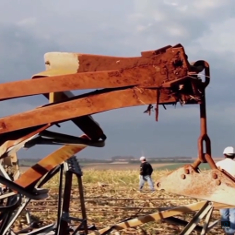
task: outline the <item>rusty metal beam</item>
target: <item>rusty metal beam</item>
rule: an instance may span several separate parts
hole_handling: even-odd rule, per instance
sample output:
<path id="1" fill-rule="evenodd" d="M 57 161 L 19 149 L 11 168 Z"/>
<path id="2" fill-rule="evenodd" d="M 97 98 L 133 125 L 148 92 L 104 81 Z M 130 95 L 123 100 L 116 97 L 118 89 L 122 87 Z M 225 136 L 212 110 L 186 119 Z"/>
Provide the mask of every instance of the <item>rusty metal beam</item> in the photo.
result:
<path id="1" fill-rule="evenodd" d="M 0 119 L 0 134 L 30 127 L 37 125 L 43 125 L 49 123 L 57 123 L 81 116 L 97 113 L 119 108 L 142 105 L 147 105 L 156 102 L 156 90 L 136 88 L 131 88 L 124 90 L 119 90 L 108 92 L 104 92 L 96 95 L 96 94 L 89 96 L 85 96 L 78 99 L 73 99 L 69 101 L 56 104 L 49 104 L 39 108 L 29 111 L 5 117 Z M 160 95 L 159 104 L 164 103 L 165 104 L 178 102 L 177 98 L 165 93 L 161 93 Z"/>
<path id="2" fill-rule="evenodd" d="M 176 81 L 179 79 L 187 77 L 188 72 L 188 68 L 180 67 L 180 69 L 173 67 L 170 61 L 166 64 L 160 60 L 157 65 L 153 64 L 140 67 L 135 67 L 130 69 L 120 70 L 80 73 L 64 75 L 55 76 L 51 77 L 36 79 L 31 79 L 11 82 L 3 84 L 0 84 L 0 100 L 4 100 L 8 99 L 35 95 L 53 92 L 59 92 L 71 90 L 86 89 L 116 88 L 131 86 L 139 86 L 149 88 L 156 88 L 160 87 L 167 81 Z M 167 68 L 167 69 L 163 66 L 164 64 Z"/>
<path id="3" fill-rule="evenodd" d="M 0 100 L 34 95 L 55 92 L 59 92 L 71 90 L 82 89 L 114 88 L 130 86 L 141 85 L 144 87 L 159 87 L 165 82 L 176 80 L 187 76 L 190 69 L 190 66 L 184 53 L 184 49 L 181 47 L 168 49 L 163 53 L 154 55 L 150 57 L 122 58 L 122 66 L 117 66 L 117 59 L 115 58 L 116 69 L 110 70 L 110 63 L 109 66 L 105 60 L 106 66 L 105 71 L 98 71 L 81 73 L 65 74 L 57 76 L 42 77 L 42 73 L 33 76 L 33 78 L 40 77 L 40 79 L 30 79 L 0 84 Z M 89 55 L 88 58 L 93 58 L 94 56 Z M 113 60 L 113 57 L 109 57 L 109 60 Z M 48 70 L 43 73 L 48 74 Z"/>
<path id="4" fill-rule="evenodd" d="M 192 74 L 192 67 L 188 62 L 183 46 L 179 44 L 173 47 L 169 46 L 154 51 L 142 52 L 142 57 L 115 57 L 96 55 L 79 54 L 78 56 L 73 53 L 50 53 L 45 55 L 45 62 L 47 70 L 33 76 L 34 79 L 2 84 L 0 86 L 0 100 L 39 94 L 44 94 L 47 98 L 49 93 L 56 92 L 60 100 L 64 100 L 69 97 L 66 93 L 61 91 L 75 89 L 102 88 L 107 87 L 118 88 L 130 86 L 148 87 L 157 89 L 160 87 L 169 88 L 177 82 L 184 83 L 189 73 Z M 106 138 L 102 130 L 96 122 L 86 114 L 70 118 L 77 125 L 92 139 Z M 87 65 L 93 60 L 92 67 L 84 67 L 83 63 Z M 107 71 L 102 71 L 105 65 Z M 189 102 L 194 103 L 192 98 Z M 4 130 L 4 122 L 2 127 Z M 171 91 L 177 93 L 177 88 L 176 91 Z M 191 96 L 196 94 L 191 93 Z M 93 129 L 94 134 L 91 133 Z M 4 131 L 0 133 L 6 133 Z"/>
<path id="5" fill-rule="evenodd" d="M 32 76 L 33 79 L 37 78 L 69 75 L 83 72 L 92 72 L 112 70 L 129 70 L 133 68 L 140 68 L 144 66 L 150 66 L 154 65 L 155 70 L 162 70 L 161 76 L 158 79 L 166 75 L 169 81 L 169 73 L 174 72 L 174 79 L 182 73 L 182 68 L 185 72 L 185 67 L 190 68 L 191 72 L 195 71 L 199 72 L 200 68 L 195 69 L 192 65 L 189 65 L 183 46 L 179 44 L 174 46 L 169 45 L 156 50 L 141 52 L 141 57 L 121 57 L 85 54 L 77 53 L 55 52 L 49 52 L 44 55 L 44 59 L 46 67 L 46 71 L 41 72 Z M 107 139 L 99 125 L 98 125 L 90 115 L 88 116 L 84 116 L 71 119 L 79 128 L 93 140 Z M 73 95 L 70 91 L 64 92 L 57 92 L 56 96 L 64 100 L 72 97 Z M 49 99 L 49 95 L 45 92 L 43 95 Z M 129 84 L 133 84 L 133 81 L 128 79 Z M 91 86 L 94 81 L 90 81 L 88 85 Z M 110 82 L 111 81 L 106 81 L 105 88 Z M 172 67 L 179 67 L 175 70 L 171 70 Z M 175 53 L 174 59 L 170 59 Z M 117 78 L 118 84 L 121 80 Z M 84 85 L 84 82 L 80 81 L 79 82 Z M 110 84 L 113 84 L 113 78 Z M 163 59 L 168 55 L 167 59 Z"/>
<path id="6" fill-rule="evenodd" d="M 16 183 L 22 187 L 29 187 L 33 185 L 52 169 L 61 164 L 72 156 L 83 150 L 83 149 L 87 147 L 86 145 L 65 145 L 52 153 L 45 157 L 37 163 L 22 174 L 15 182 Z M 81 138 L 87 138 L 84 134 Z"/>
<path id="7" fill-rule="evenodd" d="M 47 70 L 51 70 L 52 76 L 55 76 L 59 71 L 63 71 L 64 74 L 84 72 L 101 71 L 133 68 L 133 67 L 150 64 L 154 64 L 157 59 L 161 57 L 163 62 L 162 66 L 164 67 L 164 63 L 172 62 L 173 64 L 177 64 L 182 57 L 183 62 L 184 60 L 188 64 L 184 64 L 188 67 L 190 65 L 187 61 L 187 56 L 185 53 L 184 47 L 180 44 L 173 46 L 168 45 L 168 46 L 154 50 L 141 52 L 141 56 L 137 57 L 126 57 L 110 56 L 89 54 L 79 53 L 57 52 L 49 52 L 44 55 L 45 66 Z M 172 57 L 166 55 L 172 55 L 176 54 L 171 62 Z M 33 75 L 36 79 L 37 74 Z M 39 77 L 44 74 L 40 73 Z M 47 71 L 44 72 L 47 73 Z"/>
<path id="8" fill-rule="evenodd" d="M 235 179 L 224 172 L 217 169 L 211 157 L 211 147 L 206 125 L 205 89 L 210 80 L 209 63 L 200 60 L 190 64 L 182 44 L 174 46 L 168 46 L 155 50 L 142 52 L 140 57 L 117 57 L 76 53 L 64 53 L 56 52 L 46 53 L 44 57 L 46 70 L 34 75 L 31 79 L 8 83 L 0 84 L 0 100 L 4 100 L 41 94 L 49 99 L 50 104 L 22 113 L 0 118 L 0 156 L 4 157 L 17 151 L 30 139 L 43 130 L 55 124 L 71 120 L 85 133 L 83 137 L 89 139 L 90 143 L 95 140 L 106 138 L 101 128 L 90 115 L 115 109 L 134 106 L 148 105 L 147 113 L 151 110 L 152 104 L 156 104 L 156 120 L 158 120 L 158 104 L 175 104 L 179 102 L 183 104 L 200 104 L 201 120 L 201 133 L 198 143 L 199 152 L 198 159 L 191 165 L 177 170 L 160 179 L 157 185 L 157 189 L 164 189 L 170 192 L 187 196 L 214 201 L 225 204 L 229 200 L 222 194 L 225 190 L 230 196 L 230 204 L 235 205 L 234 195 Z M 60 143 L 69 143 L 74 145 L 66 145 L 46 157 L 29 169 L 16 180 L 15 184 L 11 184 L 3 178 L 1 182 L 7 182 L 14 190 L 32 190 L 42 177 L 75 154 L 88 146 L 82 142 L 65 142 L 61 136 L 56 141 Z M 117 230 L 138 225 L 148 222 L 192 211 L 205 202 L 202 202 L 189 208 L 179 207 L 172 210 L 157 213 L 119 224 L 114 226 Z M 98 89 L 104 89 L 74 97 L 70 90 Z M 200 173 L 197 168 L 201 162 L 208 162 L 213 170 Z M 205 82 L 198 78 L 198 73 L 205 70 Z M 28 146 L 33 146 L 40 138 L 32 140 Z M 181 181 L 177 188 L 173 187 L 176 180 Z M 206 151 L 202 148 L 203 142 L 206 142 Z M 208 185 L 206 189 L 200 190 L 204 184 Z"/>
<path id="9" fill-rule="evenodd" d="M 185 213 L 189 213 L 200 210 L 205 204 L 207 202 L 200 202 L 196 203 L 188 205 L 176 207 L 171 209 L 162 211 L 139 217 L 123 222 L 119 223 L 115 225 L 111 226 L 101 229 L 96 232 L 89 233 L 91 234 L 89 235 L 102 234 L 110 230 L 110 229 L 114 229 L 119 231 L 125 229 L 133 227 L 136 227 L 146 223 L 160 220 L 174 216 L 179 215 L 181 215 Z"/>

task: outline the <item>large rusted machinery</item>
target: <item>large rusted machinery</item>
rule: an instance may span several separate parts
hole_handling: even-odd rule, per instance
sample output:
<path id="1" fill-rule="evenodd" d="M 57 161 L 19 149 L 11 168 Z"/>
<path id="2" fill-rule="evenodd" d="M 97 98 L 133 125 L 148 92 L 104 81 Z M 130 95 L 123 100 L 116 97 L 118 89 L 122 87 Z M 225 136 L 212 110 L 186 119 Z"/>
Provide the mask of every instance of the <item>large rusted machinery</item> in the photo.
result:
<path id="1" fill-rule="evenodd" d="M 0 217 L 0 234 L 20 234 L 26 231 L 16 232 L 11 231 L 11 226 L 32 199 L 37 200 L 47 198 L 48 190 L 42 189 L 43 184 L 47 182 L 53 175 L 60 172 L 61 183 L 66 171 L 64 192 L 65 196 L 62 201 L 62 182 L 59 190 L 58 219 L 56 223 L 28 233 L 29 234 L 54 234 L 63 235 L 68 233 L 70 219 L 69 214 L 69 204 L 72 175 L 75 174 L 78 180 L 83 217 L 80 221 L 81 225 L 70 234 L 76 234 L 82 230 L 87 234 L 92 228 L 87 225 L 82 189 L 81 172 L 74 155 L 88 146 L 99 147 L 104 147 L 106 136 L 98 123 L 94 121 L 91 115 L 101 112 L 127 107 L 144 105 L 148 108 L 145 112 L 150 113 L 155 103 L 156 122 L 158 121 L 159 105 L 175 105 L 179 103 L 183 105 L 191 105 L 195 104 L 200 105 L 201 134 L 198 140 L 198 158 L 193 164 L 182 167 L 160 179 L 156 185 L 157 189 L 200 199 L 201 202 L 183 207 L 171 208 L 144 217 L 131 220 L 91 233 L 92 234 L 106 234 L 114 228 L 118 230 L 128 227 L 136 226 L 143 223 L 164 218 L 169 218 L 190 211 L 198 211 L 192 221 L 187 223 L 181 234 L 189 234 L 194 229 L 200 229 L 195 222 L 206 216 L 206 222 L 201 234 L 206 234 L 213 225 L 209 223 L 210 218 L 213 208 L 235 206 L 235 179 L 226 172 L 217 168 L 211 156 L 211 145 L 207 130 L 205 90 L 210 81 L 209 64 L 202 60 L 190 63 L 182 45 L 169 46 L 156 50 L 142 52 L 140 57 L 116 57 L 75 53 L 50 52 L 44 55 L 46 70 L 35 75 L 30 79 L 0 84 L 0 101 L 4 100 L 41 94 L 48 98 L 49 104 L 21 113 L 0 118 L 0 154 L 2 165 L 13 165 L 13 173 L 7 174 L 1 165 L 0 183 L 5 187 L 0 197 L 2 204 Z M 30 148 L 36 145 L 63 145 L 59 149 L 44 158 L 21 175 L 18 173 L 16 152 L 22 148 Z M 49 131 L 48 128 L 70 120 L 85 133 L 80 137 Z M 80 95 L 74 96 L 71 90 L 84 90 L 87 89 L 97 89 L 91 92 Z M 208 162 L 212 169 L 205 172 L 199 171 L 199 164 Z"/>

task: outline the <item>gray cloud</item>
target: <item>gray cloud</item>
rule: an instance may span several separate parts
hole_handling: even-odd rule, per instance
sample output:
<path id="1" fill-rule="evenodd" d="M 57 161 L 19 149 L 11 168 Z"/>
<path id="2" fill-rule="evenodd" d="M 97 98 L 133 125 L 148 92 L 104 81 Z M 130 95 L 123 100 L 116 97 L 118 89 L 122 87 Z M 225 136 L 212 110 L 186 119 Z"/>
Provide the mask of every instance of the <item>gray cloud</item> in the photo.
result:
<path id="1" fill-rule="evenodd" d="M 28 30 L 23 28 L 16 24 L 10 23 L 0 23 L 0 36 L 1 34 L 0 50 L 2 55 L 0 59 L 0 74 L 1 82 L 6 82 L 15 81 L 23 79 L 28 79 L 34 74 L 45 69 L 44 63 L 43 56 L 48 50 L 54 50 L 58 49 L 58 45 L 55 44 L 54 41 L 48 39 L 37 37 Z M 36 96 L 34 97 L 29 97 L 17 99 L 16 100 L 4 101 L 4 106 L 7 106 L 4 110 L 4 116 L 9 115 L 18 111 L 26 111 L 23 107 L 30 107 L 42 105 L 46 100 L 43 96 Z M 15 105 L 17 104 L 22 104 L 22 107 Z M 16 109 L 10 108 L 15 107 Z"/>
<path id="2" fill-rule="evenodd" d="M 233 12 L 235 3 L 231 1 L 205 1 L 201 0 L 194 2 L 174 0 L 156 1 L 143 1 L 139 0 L 111 2 L 107 0 L 99 1 L 82 1 L 78 0 L 62 1 L 41 1 L 33 2 L 28 0 L 12 3 L 6 0 L 1 0 L 0 5 L 2 19 L 0 23 L 0 50 L 1 54 L 0 63 L 0 80 L 4 82 L 29 78 L 34 74 L 44 69 L 43 54 L 49 51 L 62 51 L 124 56 L 133 56 L 140 55 L 140 51 L 156 49 L 171 44 L 182 43 L 191 61 L 206 59 L 211 64 L 211 83 L 207 89 L 208 131 L 211 137 L 214 156 L 220 156 L 225 145 L 234 145 L 234 106 L 235 94 L 233 90 L 235 83 L 233 79 L 233 62 L 235 58 L 235 52 L 233 45 L 235 35 L 231 30 L 234 24 Z M 147 156 L 165 156 L 186 155 L 195 156 L 197 152 L 197 139 L 199 135 L 199 107 L 195 106 L 161 109 L 158 124 L 154 119 L 154 115 L 150 116 L 142 114 L 146 106 L 121 109 L 94 115 L 94 117 L 101 125 L 108 137 L 106 145 L 103 149 L 88 148 L 78 156 L 85 157 L 106 157 L 125 154 L 138 156 L 143 150 Z M 48 102 L 41 96 L 37 96 L 1 102 L 0 116 L 4 116 L 28 110 Z M 23 150 L 19 153 L 22 156 L 42 157 L 54 149 L 54 147 L 36 148 L 27 151 Z M 81 131 L 75 128 L 71 122 L 62 125 L 61 130 L 57 128 L 52 129 L 75 135 L 80 135 Z"/>

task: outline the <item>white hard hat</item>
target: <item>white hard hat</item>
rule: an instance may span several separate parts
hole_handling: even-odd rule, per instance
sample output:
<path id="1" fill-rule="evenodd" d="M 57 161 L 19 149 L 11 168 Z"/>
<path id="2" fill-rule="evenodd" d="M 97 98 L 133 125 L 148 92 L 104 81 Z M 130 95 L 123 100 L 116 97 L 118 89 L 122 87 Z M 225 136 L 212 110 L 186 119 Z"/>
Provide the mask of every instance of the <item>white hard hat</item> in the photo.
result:
<path id="1" fill-rule="evenodd" d="M 141 156 L 140 159 L 140 161 L 146 160 L 147 159 L 143 156 Z"/>
<path id="2" fill-rule="evenodd" d="M 223 152 L 223 154 L 230 156 L 234 155 L 235 154 L 234 147 L 230 146 L 229 146 L 225 148 Z"/>

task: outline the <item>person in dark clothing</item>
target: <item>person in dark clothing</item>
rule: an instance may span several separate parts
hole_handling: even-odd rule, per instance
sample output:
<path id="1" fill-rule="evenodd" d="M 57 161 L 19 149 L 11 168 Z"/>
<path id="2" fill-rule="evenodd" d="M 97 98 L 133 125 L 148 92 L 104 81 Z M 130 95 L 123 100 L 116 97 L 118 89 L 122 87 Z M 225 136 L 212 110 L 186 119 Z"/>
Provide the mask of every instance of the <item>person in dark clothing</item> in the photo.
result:
<path id="1" fill-rule="evenodd" d="M 154 192 L 154 184 L 151 177 L 153 170 L 153 169 L 150 163 L 145 160 L 147 159 L 144 156 L 140 157 L 141 164 L 140 165 L 140 174 L 139 178 L 140 180 L 139 185 L 139 189 L 141 192 L 146 181 L 147 183 L 148 181 L 149 186 L 152 192 L 153 190 Z"/>

